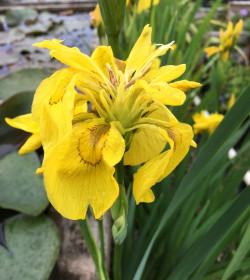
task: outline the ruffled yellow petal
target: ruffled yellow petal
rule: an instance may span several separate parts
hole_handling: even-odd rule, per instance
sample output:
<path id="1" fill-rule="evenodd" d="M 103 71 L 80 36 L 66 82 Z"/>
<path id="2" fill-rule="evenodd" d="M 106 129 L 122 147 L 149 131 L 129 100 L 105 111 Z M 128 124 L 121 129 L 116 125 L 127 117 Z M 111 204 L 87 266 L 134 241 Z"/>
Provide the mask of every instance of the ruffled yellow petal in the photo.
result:
<path id="1" fill-rule="evenodd" d="M 104 46 L 100 46 L 96 48 L 91 57 L 94 60 L 97 65 L 109 80 L 112 78 L 112 74 L 114 74 L 115 77 L 113 78 L 117 79 L 118 75 L 117 74 L 117 65 L 116 67 L 114 56 L 111 47 Z"/>
<path id="2" fill-rule="evenodd" d="M 184 73 L 186 69 L 186 65 L 184 64 L 182 64 L 177 66 L 171 65 L 163 66 L 159 68 L 159 65 L 155 65 L 155 67 L 152 66 L 151 69 L 140 79 L 147 81 L 148 83 L 155 82 L 169 82 L 178 78 Z"/>
<path id="3" fill-rule="evenodd" d="M 29 153 L 36 150 L 41 147 L 41 144 L 40 133 L 34 133 L 36 134 L 32 134 L 22 146 L 19 151 L 19 154 L 22 154 Z"/>
<path id="4" fill-rule="evenodd" d="M 147 127 L 138 129 L 133 133 L 129 149 L 124 156 L 124 165 L 130 165 L 135 166 L 145 162 L 155 157 L 163 150 L 167 143 L 166 136 L 166 131 L 159 127 L 151 125 L 147 125 Z"/>
<path id="5" fill-rule="evenodd" d="M 233 35 L 233 25 L 231 21 L 229 21 L 227 27 L 227 28 L 224 34 L 224 38 L 226 39 L 231 36 Z"/>
<path id="6" fill-rule="evenodd" d="M 192 128 L 188 125 L 181 123 L 170 124 L 166 129 L 168 135 L 167 137 L 170 147 L 170 149 L 147 162 L 141 167 L 135 175 L 134 178 L 133 192 L 137 205 L 141 202 L 150 202 L 154 199 L 152 194 L 151 187 L 160 181 L 171 173 L 185 156 L 190 148 L 190 144 L 192 140 L 193 136 Z"/>
<path id="7" fill-rule="evenodd" d="M 243 27 L 243 23 L 242 19 L 240 19 L 235 26 L 234 30 L 233 31 L 233 36 L 234 36 L 237 41 L 239 37 L 241 32 L 242 32 Z"/>
<path id="8" fill-rule="evenodd" d="M 152 78 L 153 82 L 169 82 L 180 77 L 185 71 L 186 69 L 186 65 L 184 64 L 183 64 L 176 66 L 170 65 L 164 66 L 153 72 L 155 73 L 151 73 Z"/>
<path id="9" fill-rule="evenodd" d="M 135 71 L 143 66 L 148 59 L 149 56 L 151 52 L 151 40 L 152 28 L 147 25 L 146 25 L 143 30 L 141 34 L 131 51 L 126 61 L 126 66 L 125 71 L 127 80 L 129 80 L 131 76 Z"/>
<path id="10" fill-rule="evenodd" d="M 86 73 L 92 72 L 92 75 L 96 76 L 101 75 L 105 77 L 104 75 L 99 69 L 95 63 L 93 59 L 92 59 L 87 55 L 82 53 L 79 49 L 75 47 L 71 48 L 60 44 L 61 41 L 54 39 L 52 41 L 46 40 L 41 43 L 37 43 L 33 45 L 36 46 L 40 48 L 47 48 L 51 50 L 50 55 L 73 69 L 77 71 L 88 72 Z"/>
<path id="11" fill-rule="evenodd" d="M 97 4 L 95 8 L 96 9 L 92 11 L 88 14 L 91 16 L 91 26 L 96 28 L 97 27 L 101 24 L 103 24 L 102 16 L 101 16 L 99 4 Z"/>
<path id="12" fill-rule="evenodd" d="M 53 104 L 53 105 L 61 102 L 66 90 L 67 86 L 70 82 L 72 78 L 76 73 L 76 72 L 71 69 L 67 68 L 57 71 L 56 71 L 56 72 L 48 78 L 42 81 L 36 91 L 34 97 L 32 107 L 32 116 L 34 119 L 38 124 L 39 126 L 41 116 L 41 112 L 43 107 L 43 104 L 48 104 L 49 103 Z"/>
<path id="13" fill-rule="evenodd" d="M 88 110 L 88 106 L 87 101 L 83 95 L 81 94 L 76 94 L 75 97 L 74 114 L 75 115 L 83 113 L 86 113 Z"/>
<path id="14" fill-rule="evenodd" d="M 118 195 L 119 191 L 118 185 L 113 176 L 115 170 L 113 165 L 119 162 L 122 158 L 125 146 L 123 139 L 119 133 L 113 126 L 97 120 L 91 123 L 87 123 L 79 124 L 74 127 L 73 132 L 66 135 L 63 139 L 53 150 L 50 154 L 46 162 L 44 169 L 44 179 L 48 197 L 52 204 L 64 217 L 75 220 L 85 218 L 88 205 L 92 206 L 96 218 L 99 218 L 111 207 Z"/>
<path id="15" fill-rule="evenodd" d="M 188 90 L 192 88 L 196 88 L 202 86 L 202 84 L 196 82 L 184 80 L 180 80 L 182 81 L 179 81 L 169 84 L 170 87 L 179 89 L 180 90 L 184 92 L 186 92 Z"/>
<path id="16" fill-rule="evenodd" d="M 178 121 L 175 117 L 167 107 L 159 103 L 158 104 L 157 103 L 158 107 L 150 113 L 148 117 L 153 119 L 160 120 L 166 122 L 178 123 Z"/>
<path id="17" fill-rule="evenodd" d="M 75 72 L 69 69 L 65 69 L 58 71 L 49 78 L 43 81 L 37 90 L 33 101 L 32 110 L 32 114 L 39 124 L 41 139 L 46 155 L 53 145 L 56 145 L 59 140 L 67 133 L 71 130 L 72 126 L 72 122 L 74 111 L 74 101 L 77 93 L 75 87 L 77 76 L 78 75 L 74 75 Z"/>
<path id="18" fill-rule="evenodd" d="M 172 88 L 171 86 L 166 83 L 161 82 L 148 84 L 147 82 L 142 80 L 138 80 L 135 86 L 139 88 L 141 88 L 145 90 L 146 94 L 147 94 L 155 100 L 163 104 L 168 105 L 178 106 L 183 104 L 186 98 L 186 97 L 185 93 L 180 90 L 176 88 Z"/>
<path id="19" fill-rule="evenodd" d="M 32 133 L 38 132 L 39 130 L 39 129 L 38 125 L 34 122 L 31 114 L 25 114 L 27 115 L 22 115 L 17 117 L 13 119 L 7 118 L 5 118 L 5 120 L 7 123 L 9 125 L 15 128 L 19 129 Z"/>
<path id="20" fill-rule="evenodd" d="M 41 146 L 41 141 L 40 137 L 39 128 L 37 124 L 34 121 L 31 114 L 25 114 L 27 115 L 22 115 L 17 117 L 13 119 L 5 118 L 5 121 L 11 126 L 28 132 L 32 134 L 23 145 L 19 150 L 19 154 L 23 154 L 31 152 L 37 149 Z"/>
<path id="21" fill-rule="evenodd" d="M 207 130 L 209 131 L 209 134 L 212 134 L 224 117 L 222 114 L 219 114 L 215 113 L 210 115 L 208 112 L 203 111 L 200 113 L 196 113 L 193 117 L 193 119 L 195 123 L 193 126 L 194 130 L 194 133 L 202 133 Z"/>
<path id="22" fill-rule="evenodd" d="M 220 52 L 220 48 L 215 46 L 212 46 L 207 48 L 203 51 L 207 54 L 208 57 L 210 57 L 216 53 Z"/>

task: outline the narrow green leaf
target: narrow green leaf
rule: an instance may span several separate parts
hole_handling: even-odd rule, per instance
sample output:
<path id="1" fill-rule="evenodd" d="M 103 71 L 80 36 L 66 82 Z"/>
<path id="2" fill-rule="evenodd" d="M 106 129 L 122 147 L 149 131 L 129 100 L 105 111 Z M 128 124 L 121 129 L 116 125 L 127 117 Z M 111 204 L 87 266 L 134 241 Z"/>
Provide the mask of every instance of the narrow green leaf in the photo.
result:
<path id="1" fill-rule="evenodd" d="M 250 222 L 248 222 L 248 225 L 243 237 L 237 250 L 225 272 L 223 275 L 222 280 L 226 280 L 230 278 L 233 273 L 237 270 L 250 249 Z"/>
<path id="2" fill-rule="evenodd" d="M 250 192 L 250 188 L 246 188 L 241 194 L 238 198 L 220 219 L 210 229 L 207 233 L 196 241 L 193 246 L 189 249 L 187 253 L 180 263 L 176 266 L 174 270 L 168 278 L 168 280 L 177 280 L 181 279 L 183 280 L 187 279 L 198 266 L 204 258 L 212 249 L 223 237 L 231 228 L 241 215 L 249 208 L 250 204 L 249 200 Z"/>
<path id="3" fill-rule="evenodd" d="M 219 150 L 236 129 L 237 129 L 249 114 L 249 108 L 250 86 L 248 86 L 241 94 L 233 107 L 229 111 L 224 118 L 214 133 L 207 142 L 202 149 L 198 155 L 196 160 L 187 174 L 182 181 L 171 202 L 167 210 L 164 214 L 160 223 L 155 233 L 150 242 L 138 268 L 134 277 L 135 280 L 141 279 L 145 265 L 150 254 L 152 248 L 156 240 L 162 229 L 168 220 L 171 216 L 178 208 L 190 194 L 195 188 L 201 179 L 198 175 L 205 170 L 208 163 L 215 157 Z"/>

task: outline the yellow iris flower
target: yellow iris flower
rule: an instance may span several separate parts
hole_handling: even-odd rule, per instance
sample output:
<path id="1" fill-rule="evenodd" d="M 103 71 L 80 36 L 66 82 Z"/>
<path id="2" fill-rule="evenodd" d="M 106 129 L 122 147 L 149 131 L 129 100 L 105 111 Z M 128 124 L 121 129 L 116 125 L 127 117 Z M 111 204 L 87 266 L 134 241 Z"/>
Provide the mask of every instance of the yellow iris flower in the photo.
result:
<path id="1" fill-rule="evenodd" d="M 243 21 L 239 19 L 239 22 L 235 25 L 234 29 L 232 22 L 228 22 L 228 25 L 226 30 L 223 34 L 223 30 L 221 28 L 219 33 L 220 37 L 220 44 L 217 48 L 217 46 L 212 46 L 205 49 L 205 53 L 206 52 L 208 57 L 212 57 L 211 56 L 216 53 L 219 53 L 222 60 L 223 61 L 227 61 L 231 50 L 235 43 L 237 42 L 243 27 Z"/>
<path id="2" fill-rule="evenodd" d="M 90 57 L 82 53 L 76 48 L 69 48 L 63 45 L 56 39 L 35 44 L 35 46 L 50 49 L 50 55 L 65 64 L 69 67 L 58 71 L 42 82 L 35 93 L 32 109 L 32 115 L 40 130 L 41 139 L 45 152 L 43 171 L 45 185 L 48 197 L 54 207 L 65 217 L 72 219 L 84 219 L 89 204 L 92 206 L 96 218 L 100 218 L 112 205 L 118 196 L 119 188 L 114 176 L 115 170 L 114 166 L 124 158 L 124 165 L 133 165 L 144 164 L 134 176 L 133 193 L 137 204 L 141 202 L 153 202 L 154 195 L 150 188 L 174 170 L 187 153 L 191 145 L 195 146 L 192 127 L 178 121 L 165 105 L 177 106 L 183 104 L 186 90 L 200 86 L 199 83 L 184 80 L 172 82 L 183 74 L 186 65 L 160 67 L 158 56 L 164 55 L 171 47 L 172 43 L 167 45 L 162 45 L 157 48 L 151 44 L 151 28 L 146 25 L 126 61 L 119 60 L 114 57 L 111 47 L 101 46 L 96 49 Z M 170 149 L 164 150 L 168 144 Z"/>
<path id="3" fill-rule="evenodd" d="M 197 113 L 193 115 L 193 119 L 195 123 L 193 126 L 194 132 L 195 133 L 202 133 L 207 130 L 208 130 L 209 134 L 211 135 L 222 120 L 224 117 L 224 115 L 216 113 L 212 114 L 210 114 L 206 111 L 202 111 L 201 113 Z"/>

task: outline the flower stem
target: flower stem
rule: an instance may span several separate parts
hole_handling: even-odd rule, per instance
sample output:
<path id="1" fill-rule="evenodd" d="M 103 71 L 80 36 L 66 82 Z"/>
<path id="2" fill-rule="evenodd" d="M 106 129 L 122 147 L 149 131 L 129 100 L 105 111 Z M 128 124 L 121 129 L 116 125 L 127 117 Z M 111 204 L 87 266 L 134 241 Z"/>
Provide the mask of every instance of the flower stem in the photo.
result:
<path id="1" fill-rule="evenodd" d="M 121 280 L 121 264 L 122 248 L 122 243 L 121 245 L 119 244 L 115 244 L 114 251 L 114 280 Z"/>
<path id="2" fill-rule="evenodd" d="M 78 222 L 82 233 L 86 243 L 96 267 L 98 275 L 100 280 L 108 280 L 107 275 L 108 275 L 105 268 L 102 264 L 104 261 L 103 259 L 102 261 L 102 256 L 100 252 L 95 239 L 92 232 L 89 222 L 88 218 L 86 216 L 85 220 L 79 220 Z"/>
<path id="3" fill-rule="evenodd" d="M 103 220 L 97 220 L 98 224 L 99 236 L 100 242 L 101 256 L 102 262 L 102 266 L 107 280 L 108 279 L 109 279 L 105 264 L 105 248 L 104 235 L 103 224 Z"/>
<path id="4" fill-rule="evenodd" d="M 121 274 L 122 276 L 121 270 L 121 266 L 122 248 L 122 244 L 119 244 L 115 243 L 114 246 L 114 257 L 113 262 L 114 280 L 121 280 Z M 116 166 L 116 172 L 115 176 L 118 183 L 119 184 L 120 194 L 120 196 L 123 191 L 124 193 L 124 171 L 123 158 Z"/>
<path id="5" fill-rule="evenodd" d="M 120 58 L 119 45 L 119 34 L 107 34 L 108 38 L 108 43 L 112 48 L 113 53 L 116 58 Z"/>

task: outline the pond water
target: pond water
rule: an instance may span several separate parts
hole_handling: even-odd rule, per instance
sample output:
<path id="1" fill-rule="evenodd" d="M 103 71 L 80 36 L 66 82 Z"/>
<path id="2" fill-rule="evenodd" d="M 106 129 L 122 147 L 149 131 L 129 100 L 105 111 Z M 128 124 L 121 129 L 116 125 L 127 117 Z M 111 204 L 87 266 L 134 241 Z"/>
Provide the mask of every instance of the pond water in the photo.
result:
<path id="1" fill-rule="evenodd" d="M 59 13 L 39 12 L 34 11 L 32 14 L 31 9 L 25 9 L 26 11 L 18 12 L 15 9 L 0 16 L 0 77 L 1 77 L 24 68 L 41 68 L 51 70 L 55 70 L 63 66 L 60 63 L 49 56 L 49 51 L 44 49 L 39 49 L 31 45 L 37 42 L 41 42 L 46 39 L 52 39 L 54 38 L 64 40 L 64 44 L 70 47 L 78 47 L 83 53 L 90 54 L 94 32 L 90 27 L 90 17 L 87 12 L 79 13 L 75 13 L 71 10 Z M 30 15 L 27 11 L 26 10 L 30 10 Z"/>

